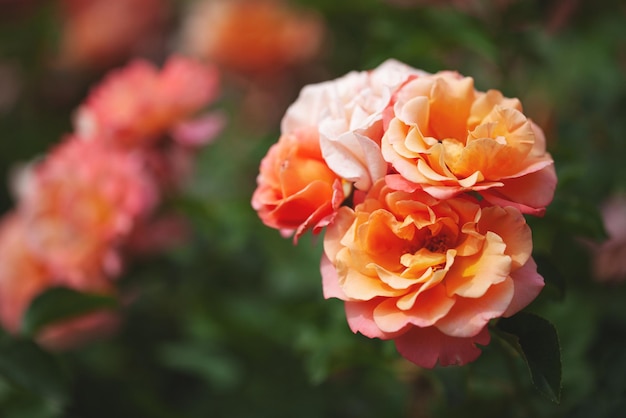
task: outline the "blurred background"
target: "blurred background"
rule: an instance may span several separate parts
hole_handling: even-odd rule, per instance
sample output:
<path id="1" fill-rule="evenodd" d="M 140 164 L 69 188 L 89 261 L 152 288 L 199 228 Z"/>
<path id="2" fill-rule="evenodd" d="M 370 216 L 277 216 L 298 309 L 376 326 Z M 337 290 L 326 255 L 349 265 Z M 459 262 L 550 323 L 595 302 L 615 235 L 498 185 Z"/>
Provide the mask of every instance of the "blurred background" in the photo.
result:
<path id="1" fill-rule="evenodd" d="M 626 3 L 616 0 L 345 0 L 251 1 L 231 0 L 0 0 L 0 169 L 4 180 L 0 185 L 0 209 L 8 214 L 17 203 L 11 184 L 16 168 L 43 156 L 73 130 L 74 112 L 106 74 L 140 56 L 160 66 L 172 53 L 188 55 L 219 67 L 221 93 L 211 108 L 225 113 L 227 123 L 216 139 L 196 154 L 191 177 L 164 205 L 187 222 L 185 235 L 155 254 L 131 257 L 116 283 L 128 301 L 118 308 L 120 321 L 116 331 L 63 351 L 51 350 L 32 343 L 27 336 L 0 335 L 0 417 L 74 418 L 317 417 L 623 417 L 626 406 L 626 29 Z M 323 300 L 319 267 L 322 237 L 305 236 L 297 245 L 261 223 L 250 204 L 260 160 L 278 137 L 281 117 L 302 86 L 374 67 L 390 57 L 427 71 L 454 70 L 474 78 L 478 90 L 496 89 L 521 100 L 526 115 L 542 126 L 560 178 L 555 198 L 543 219 L 530 218 L 536 257 L 548 285 L 529 309 L 554 323 L 560 339 L 563 383 L 560 405 L 535 390 L 523 361 L 495 338 L 477 361 L 465 367 L 424 370 L 401 359 L 392 343 L 350 333 L 340 300 Z"/>

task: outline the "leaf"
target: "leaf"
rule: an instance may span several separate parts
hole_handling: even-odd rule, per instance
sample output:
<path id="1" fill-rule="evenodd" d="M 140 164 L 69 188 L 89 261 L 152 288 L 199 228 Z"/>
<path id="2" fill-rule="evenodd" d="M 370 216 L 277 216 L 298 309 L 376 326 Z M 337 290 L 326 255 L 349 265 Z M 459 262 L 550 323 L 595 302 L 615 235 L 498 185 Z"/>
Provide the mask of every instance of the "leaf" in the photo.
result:
<path id="1" fill-rule="evenodd" d="M 36 297 L 31 303 L 22 321 L 22 332 L 28 336 L 35 336 L 39 330 L 45 326 L 58 321 L 68 319 L 103 309 L 113 309 L 117 307 L 117 300 L 112 296 L 100 294 L 84 293 L 72 289 L 61 287 L 56 287 L 50 289 Z"/>
<path id="2" fill-rule="evenodd" d="M 496 325 L 497 329 L 508 334 L 504 339 L 512 345 L 525 361 L 530 373 L 533 383 L 538 390 L 556 404 L 560 402 L 561 388 L 561 369 L 560 346 L 556 330 L 550 322 L 534 314 L 521 312 L 509 318 L 501 318 Z"/>
<path id="3" fill-rule="evenodd" d="M 557 298 L 561 300 L 564 298 L 566 289 L 566 281 L 563 275 L 555 264 L 548 255 L 539 253 L 533 253 L 533 258 L 537 265 L 538 272 L 544 279 L 546 284 L 549 284 L 554 289 Z"/>
<path id="4" fill-rule="evenodd" d="M 235 357 L 224 351 L 220 350 L 205 343 L 182 342 L 184 343 L 163 344 L 158 351 L 159 357 L 164 365 L 171 368 L 203 378 L 215 387 L 219 389 L 231 389 L 241 382 L 243 375 L 241 366 Z"/>
<path id="5" fill-rule="evenodd" d="M 41 349 L 33 341 L 13 338 L 5 336 L 0 339 L 0 374 L 9 381 L 45 399 L 46 403 L 60 407 L 68 399 L 69 376 L 66 370 L 55 356 Z"/>
<path id="6" fill-rule="evenodd" d="M 578 236 L 582 236 L 600 241 L 606 239 L 608 236 L 598 207 L 590 202 L 574 196 L 566 196 L 557 195 L 553 201 L 548 207 L 545 217 L 563 226 L 570 232 L 574 233 Z"/>

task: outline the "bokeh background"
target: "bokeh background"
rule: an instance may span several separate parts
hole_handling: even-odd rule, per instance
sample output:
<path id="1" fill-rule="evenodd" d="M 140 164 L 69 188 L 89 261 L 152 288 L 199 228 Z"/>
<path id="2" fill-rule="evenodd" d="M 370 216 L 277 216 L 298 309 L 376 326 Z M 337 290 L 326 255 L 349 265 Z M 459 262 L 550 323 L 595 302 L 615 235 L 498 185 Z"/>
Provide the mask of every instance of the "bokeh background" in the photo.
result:
<path id="1" fill-rule="evenodd" d="M 229 0 L 0 0 L 0 209 L 6 214 L 16 205 L 10 180 L 16 168 L 45 154 L 69 132 L 76 108 L 109 71 L 137 56 L 160 65 L 172 53 L 186 54 L 217 65 L 221 73 L 221 96 L 211 107 L 225 113 L 228 122 L 220 135 L 197 155 L 192 176 L 177 196 L 165 204 L 189 222 L 188 234 L 160 253 L 131 259 L 117 283 L 130 300 L 118 309 L 122 319 L 118 331 L 65 351 L 47 351 L 23 337 L 2 333 L 0 340 L 0 416 L 9 418 L 348 417 L 622 417 L 626 408 L 626 115 L 626 3 L 616 0 L 356 0 L 242 1 Z M 560 180 L 554 201 L 542 219 L 530 219 L 536 255 L 548 285 L 529 309 L 555 324 L 561 346 L 562 390 L 559 404 L 536 391 L 522 359 L 496 337 L 477 361 L 467 366 L 424 370 L 401 359 L 392 344 L 350 333 L 340 300 L 323 300 L 319 267 L 321 237 L 306 235 L 297 245 L 261 223 L 250 204 L 260 160 L 278 137 L 281 117 L 302 86 L 374 67 L 390 57 L 427 71 L 454 70 L 474 78 L 479 91 L 494 88 L 521 100 L 526 114 L 543 128 Z"/>

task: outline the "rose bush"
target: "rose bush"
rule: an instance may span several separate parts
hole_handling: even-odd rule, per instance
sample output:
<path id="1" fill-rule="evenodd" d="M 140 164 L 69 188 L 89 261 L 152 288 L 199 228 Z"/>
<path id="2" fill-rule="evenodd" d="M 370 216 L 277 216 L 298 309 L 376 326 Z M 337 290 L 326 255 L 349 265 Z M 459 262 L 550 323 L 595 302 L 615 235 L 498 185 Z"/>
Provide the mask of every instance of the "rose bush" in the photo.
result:
<path id="1" fill-rule="evenodd" d="M 77 131 L 68 135 L 46 155 L 18 170 L 13 186 L 17 203 L 14 210 L 4 217 L 0 232 L 0 323 L 10 333 L 19 333 L 24 314 L 34 299 L 54 287 L 66 287 L 75 291 L 111 296 L 117 293 L 115 282 L 130 257 L 160 251 L 180 241 L 186 230 L 182 223 L 172 224 L 168 210 L 156 211 L 163 197 L 177 191 L 192 168 L 194 152 L 217 134 L 222 126 L 222 118 L 212 114 L 195 119 L 195 113 L 215 99 L 218 91 L 218 78 L 215 68 L 174 54 L 160 71 L 148 61 L 137 60 L 108 76 L 79 108 L 75 122 Z M 51 348 L 64 348 L 107 333 L 115 328 L 119 320 L 115 312 L 92 311 L 37 330 L 37 341 Z"/>

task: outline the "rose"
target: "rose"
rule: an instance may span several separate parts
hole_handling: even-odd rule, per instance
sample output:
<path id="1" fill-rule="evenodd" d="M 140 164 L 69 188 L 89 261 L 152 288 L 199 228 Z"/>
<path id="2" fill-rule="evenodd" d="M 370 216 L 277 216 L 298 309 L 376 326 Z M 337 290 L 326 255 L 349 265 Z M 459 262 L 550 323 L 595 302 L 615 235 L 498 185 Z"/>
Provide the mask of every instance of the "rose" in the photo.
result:
<path id="1" fill-rule="evenodd" d="M 252 205 L 261 219 L 267 226 L 278 229 L 286 236 L 295 233 L 296 239 L 305 231 L 311 228 L 318 229 L 326 226 L 345 197 L 340 178 L 328 168 L 321 154 L 317 131 L 310 129 L 302 129 L 293 133 L 282 135 L 277 143 L 273 145 L 261 162 L 259 174 L 257 178 L 257 188 L 252 197 Z"/>
<path id="2" fill-rule="evenodd" d="M 186 14 L 183 22 L 181 48 L 191 54 L 215 63 L 228 71 L 250 76 L 276 74 L 310 61 L 320 52 L 325 30 L 322 18 L 312 11 L 293 7 L 290 2 L 270 0 L 231 0 L 225 1 L 203 0 L 193 2 Z"/>
<path id="3" fill-rule="evenodd" d="M 112 294 L 112 282 L 102 275 L 94 275 L 80 282 L 75 282 L 64 276 L 57 276 L 36 253 L 31 250 L 27 237 L 31 233 L 29 223 L 17 212 L 9 212 L 0 222 L 0 322 L 3 328 L 12 333 L 19 333 L 23 316 L 33 299 L 48 289 L 57 286 L 67 286 L 83 291 L 105 294 Z M 95 323 L 87 316 L 77 320 L 84 325 L 80 330 L 73 327 L 67 327 L 62 323 L 47 327 L 43 335 L 54 334 L 60 338 L 54 338 L 55 342 L 62 345 L 78 339 L 83 332 L 92 332 L 96 330 Z M 95 316 L 113 318 L 112 313 L 102 313 Z M 98 325 L 102 325 L 102 321 L 97 321 Z"/>
<path id="4" fill-rule="evenodd" d="M 62 0 L 57 2 L 61 26 L 58 35 L 58 54 L 54 62 L 64 70 L 83 71 L 87 69 L 100 70 L 115 65 L 131 56 L 148 56 L 159 52 L 158 44 L 162 43 L 170 10 L 168 2 L 163 0 Z"/>
<path id="5" fill-rule="evenodd" d="M 218 74 L 215 68 L 181 56 L 173 55 L 166 62 L 161 71 L 147 61 L 137 59 L 125 67 L 109 74 L 102 83 L 96 86 L 82 105 L 78 109 L 75 120 L 76 134 L 87 139 L 104 141 L 119 147 L 130 149 L 152 146 L 164 135 L 170 133 L 176 141 L 184 145 L 200 145 L 212 139 L 221 129 L 224 122 L 222 116 L 215 114 L 205 115 L 195 120 L 191 120 L 195 113 L 215 99 L 218 93 Z"/>
<path id="6" fill-rule="evenodd" d="M 504 98 L 500 92 L 492 90 L 485 93 L 474 90 L 473 79 L 449 72 L 417 77 L 404 85 L 395 93 L 395 103 L 387 110 L 389 122 L 381 144 L 383 156 L 400 175 L 389 176 L 388 182 L 396 188 L 408 191 L 419 187 L 435 197 L 444 199 L 465 191 L 477 191 L 490 203 L 502 206 L 513 205 L 524 213 L 542 214 L 552 199 L 557 181 L 552 158 L 546 151 L 545 139 L 540 128 L 524 116 L 519 100 Z"/>
<path id="7" fill-rule="evenodd" d="M 117 245 L 129 235 L 137 223 L 149 215 L 158 201 L 158 192 L 151 176 L 144 166 L 144 160 L 137 154 L 110 148 L 100 141 L 85 141 L 77 137 L 69 137 L 38 163 L 32 165 L 21 173 L 16 185 L 18 196 L 18 210 L 27 226 L 24 231 L 26 243 L 30 249 L 54 274 L 73 281 L 77 287 L 81 281 L 88 281 L 95 275 L 116 275 L 119 269 Z"/>
<path id="8" fill-rule="evenodd" d="M 353 209 L 345 206 L 340 208 L 325 234 L 322 267 L 324 295 L 344 300 L 347 317 L 351 329 L 371 338 L 394 339 L 398 350 L 404 357 L 421 366 L 432 367 L 438 362 L 443 365 L 464 364 L 474 360 L 481 352 L 474 344 L 485 344 L 490 340 L 486 325 L 492 319 L 516 313 L 535 298 L 543 286 L 543 279 L 536 271 L 536 265 L 531 257 L 532 243 L 530 230 L 520 212 L 512 207 L 483 207 L 469 195 L 440 201 L 421 190 L 410 192 L 393 190 L 380 179 L 360 204 Z"/>
<path id="9" fill-rule="evenodd" d="M 302 90 L 298 98 L 288 109 L 281 123 L 281 128 L 283 133 L 306 127 L 313 127 L 319 130 L 322 154 L 329 167 L 342 178 L 353 183 L 357 189 L 367 191 L 375 181 L 387 174 L 387 163 L 383 160 L 380 149 L 380 143 L 383 133 L 383 110 L 387 107 L 396 88 L 410 77 L 426 73 L 394 60 L 387 60 L 374 70 L 359 72 L 354 71 L 334 80 L 306 86 Z"/>

